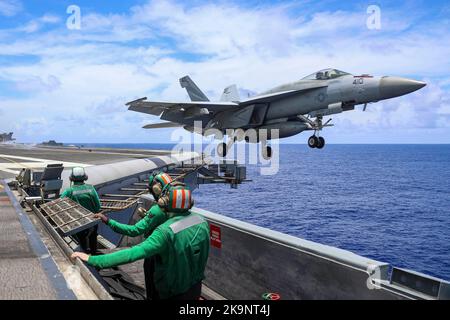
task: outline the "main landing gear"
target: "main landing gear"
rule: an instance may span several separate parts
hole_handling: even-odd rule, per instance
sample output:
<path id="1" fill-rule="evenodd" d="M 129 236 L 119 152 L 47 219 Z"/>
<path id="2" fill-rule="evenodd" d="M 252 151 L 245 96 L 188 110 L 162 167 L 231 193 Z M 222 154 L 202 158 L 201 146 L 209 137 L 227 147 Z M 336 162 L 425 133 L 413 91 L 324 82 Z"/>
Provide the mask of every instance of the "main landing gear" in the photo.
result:
<path id="1" fill-rule="evenodd" d="M 325 140 L 324 138 L 319 136 L 313 135 L 308 139 L 308 145 L 310 148 L 314 148 L 321 149 L 325 146 Z"/>
<path id="2" fill-rule="evenodd" d="M 233 145 L 233 140 L 231 140 L 228 144 L 223 142 L 223 143 L 218 144 L 217 148 L 217 152 L 218 156 L 223 158 L 227 156 L 229 148 Z M 273 150 L 272 150 L 271 146 L 267 145 L 267 141 L 263 142 L 262 140 L 261 145 L 261 149 L 262 155 L 265 160 L 270 160 L 273 154 Z"/>
<path id="3" fill-rule="evenodd" d="M 228 149 L 227 144 L 225 143 L 220 143 L 219 145 L 218 143 L 217 149 L 217 153 L 219 156 L 220 157 L 226 157 Z"/>
<path id="4" fill-rule="evenodd" d="M 262 144 L 261 149 L 262 147 L 262 155 L 265 160 L 270 160 L 272 156 L 272 148 L 269 146 L 265 144 Z"/>

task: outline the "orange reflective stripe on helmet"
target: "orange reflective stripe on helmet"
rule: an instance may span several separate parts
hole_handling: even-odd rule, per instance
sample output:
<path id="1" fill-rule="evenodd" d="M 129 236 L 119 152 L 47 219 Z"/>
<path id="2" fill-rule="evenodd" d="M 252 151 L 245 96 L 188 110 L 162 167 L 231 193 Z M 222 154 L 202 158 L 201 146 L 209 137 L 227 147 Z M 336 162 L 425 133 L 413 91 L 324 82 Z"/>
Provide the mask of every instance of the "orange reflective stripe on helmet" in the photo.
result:
<path id="1" fill-rule="evenodd" d="M 179 207 L 184 209 L 186 206 L 185 207 L 186 198 L 185 200 L 186 196 L 186 190 L 182 190 L 181 205 L 181 207 Z"/>
<path id="2" fill-rule="evenodd" d="M 161 173 L 161 178 L 164 182 L 166 185 L 172 181 L 172 179 L 168 174 L 164 173 L 162 175 Z"/>
<path id="3" fill-rule="evenodd" d="M 178 190 L 173 190 L 172 204 L 172 208 L 177 208 L 177 207 L 176 203 L 177 205 L 178 194 Z"/>
<path id="4" fill-rule="evenodd" d="M 174 189 L 172 190 L 171 190 L 169 210 L 188 210 L 190 209 L 192 205 L 191 192 L 190 190 L 182 189 Z"/>

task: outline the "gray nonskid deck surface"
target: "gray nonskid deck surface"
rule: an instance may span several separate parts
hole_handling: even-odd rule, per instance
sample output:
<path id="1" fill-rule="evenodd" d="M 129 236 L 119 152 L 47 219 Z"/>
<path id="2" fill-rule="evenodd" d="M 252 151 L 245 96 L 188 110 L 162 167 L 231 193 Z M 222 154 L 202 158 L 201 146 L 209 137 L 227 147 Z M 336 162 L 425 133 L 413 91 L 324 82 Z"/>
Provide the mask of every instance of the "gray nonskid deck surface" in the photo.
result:
<path id="1" fill-rule="evenodd" d="M 15 210 L 5 193 L 0 192 L 0 295 L 0 299 L 56 299 L 56 293 L 50 284 L 38 258 L 31 249 L 25 233 L 20 223 Z"/>
<path id="2" fill-rule="evenodd" d="M 67 292 L 61 293 L 61 283 L 57 286 L 49 277 L 48 267 L 43 266 L 43 260 L 50 258 L 42 256 L 42 252 L 36 252 L 30 244 L 30 240 L 21 222 L 19 215 L 0 180 L 0 299 L 64 299 Z M 106 149 L 81 149 L 35 147 L 0 145 L 0 164 L 15 163 L 21 163 L 32 166 L 33 162 L 39 162 L 40 159 L 96 165 L 143 158 L 147 158 L 169 154 L 169 151 L 156 150 Z M 144 287 L 142 267 L 142 260 L 130 266 L 134 268 L 134 273 L 138 275 L 138 284 Z M 0 179 L 13 178 L 14 174 L 0 171 Z M 11 155 L 15 158 L 6 158 Z"/>
<path id="3" fill-rule="evenodd" d="M 17 211 L 6 191 L 6 188 L 0 182 L 0 300 L 4 300 L 19 299 L 23 300 L 28 299 L 38 300 L 43 299 L 71 299 L 75 298 L 72 291 L 67 288 L 64 279 L 46 250 L 45 246 L 37 241 L 33 234 L 34 230 L 28 224 L 25 228 L 22 220 L 27 219 L 25 216 L 19 217 L 20 212 Z"/>

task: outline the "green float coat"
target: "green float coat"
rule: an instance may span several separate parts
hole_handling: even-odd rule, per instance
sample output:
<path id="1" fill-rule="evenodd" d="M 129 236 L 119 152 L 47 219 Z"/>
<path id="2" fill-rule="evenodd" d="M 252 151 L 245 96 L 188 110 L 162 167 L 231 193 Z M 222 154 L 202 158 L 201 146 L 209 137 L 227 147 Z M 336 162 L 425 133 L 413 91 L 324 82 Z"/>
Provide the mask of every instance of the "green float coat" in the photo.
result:
<path id="1" fill-rule="evenodd" d="M 156 256 L 154 280 L 156 288 L 161 298 L 167 298 L 187 291 L 190 287 L 204 279 L 204 273 L 209 253 L 209 225 L 202 217 L 194 213 L 189 212 L 178 215 L 169 219 L 157 227 L 149 237 L 139 245 L 112 253 L 98 256 L 90 256 L 87 263 L 98 268 L 107 268 L 132 262 L 153 256 Z"/>
<path id="2" fill-rule="evenodd" d="M 99 197 L 95 189 L 92 185 L 86 184 L 82 182 L 75 182 L 71 187 L 66 189 L 60 196 L 62 198 L 69 198 L 74 201 L 78 203 L 85 208 L 90 211 L 94 213 L 98 213 L 101 208 Z"/>

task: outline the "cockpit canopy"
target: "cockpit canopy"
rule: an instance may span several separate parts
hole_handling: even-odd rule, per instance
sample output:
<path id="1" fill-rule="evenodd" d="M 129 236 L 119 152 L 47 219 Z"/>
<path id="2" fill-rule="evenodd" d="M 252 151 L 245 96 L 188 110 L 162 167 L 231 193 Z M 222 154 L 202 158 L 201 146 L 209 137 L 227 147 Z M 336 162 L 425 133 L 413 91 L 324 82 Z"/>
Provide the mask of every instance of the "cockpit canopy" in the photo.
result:
<path id="1" fill-rule="evenodd" d="M 326 80 L 333 79 L 347 75 L 351 75 L 350 74 L 336 69 L 330 69 L 332 68 L 328 69 L 324 69 L 307 76 L 307 77 L 302 78 L 302 80 Z"/>

